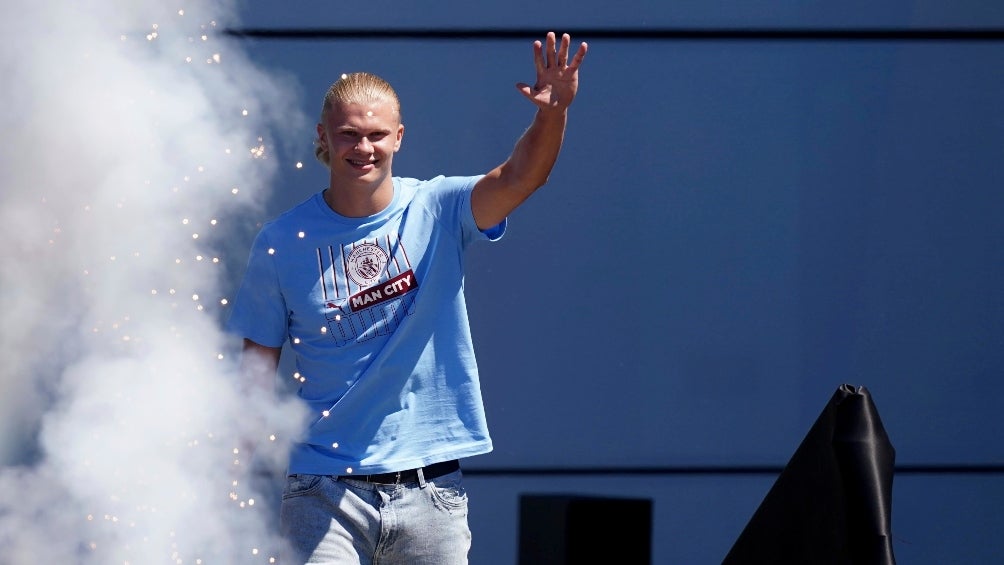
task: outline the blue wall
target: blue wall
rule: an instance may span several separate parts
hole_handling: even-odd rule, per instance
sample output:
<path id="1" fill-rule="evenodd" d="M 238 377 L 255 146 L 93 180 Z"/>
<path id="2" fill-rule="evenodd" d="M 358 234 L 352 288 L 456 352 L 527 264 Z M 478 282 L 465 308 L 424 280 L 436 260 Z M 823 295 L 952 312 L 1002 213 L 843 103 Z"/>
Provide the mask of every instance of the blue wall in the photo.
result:
<path id="1" fill-rule="evenodd" d="M 513 215 L 504 241 L 471 250 L 467 289 L 495 453 L 468 461 L 467 468 L 734 465 L 783 465 L 841 382 L 869 387 L 901 464 L 986 465 L 1004 463 L 1004 293 L 1004 111 L 1004 42 L 900 41 L 621 41 L 574 37 L 591 42 L 563 153 L 549 184 Z M 525 41 L 246 40 L 253 59 L 300 84 L 305 112 L 315 115 L 325 88 L 342 72 L 369 70 L 390 79 L 402 96 L 406 136 L 394 170 L 404 176 L 483 173 L 505 158 L 533 112 L 512 84 L 533 79 L 529 34 Z M 875 6 L 780 3 L 768 9 L 710 3 L 586 2 L 561 9 L 527 3 L 373 3 L 348 20 L 345 7 L 309 1 L 278 8 L 246 6 L 242 25 L 250 27 L 554 27 L 848 27 L 1004 26 L 1004 5 L 964 1 L 951 7 L 902 0 Z M 473 564 L 514 563 L 519 493 L 560 492 L 653 498 L 656 563 L 719 563 L 771 485 L 774 476 L 500 477 L 471 475 Z M 1003 480 L 1000 474 L 910 474 L 895 477 L 893 513 L 894 550 L 902 563 L 987 563 L 1004 558 Z M 273 215 L 326 185 L 325 170 L 312 160 L 312 130 L 287 143 L 288 163 L 267 214 Z"/>

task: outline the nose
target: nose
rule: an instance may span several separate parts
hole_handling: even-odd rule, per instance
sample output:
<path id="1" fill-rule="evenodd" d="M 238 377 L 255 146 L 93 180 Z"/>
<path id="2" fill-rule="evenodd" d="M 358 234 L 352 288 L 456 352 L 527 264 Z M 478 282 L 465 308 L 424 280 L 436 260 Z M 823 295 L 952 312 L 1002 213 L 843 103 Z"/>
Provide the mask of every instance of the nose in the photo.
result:
<path id="1" fill-rule="evenodd" d="M 355 148 L 357 152 L 364 153 L 372 153 L 372 144 L 367 137 L 361 137 L 357 143 Z"/>

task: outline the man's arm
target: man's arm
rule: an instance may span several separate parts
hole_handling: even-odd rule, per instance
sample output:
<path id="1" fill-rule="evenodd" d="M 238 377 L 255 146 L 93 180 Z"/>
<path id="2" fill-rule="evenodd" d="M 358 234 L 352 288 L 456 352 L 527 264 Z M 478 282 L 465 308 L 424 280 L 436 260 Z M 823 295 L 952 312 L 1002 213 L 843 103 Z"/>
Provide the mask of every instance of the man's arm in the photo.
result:
<path id="1" fill-rule="evenodd" d="M 249 396 L 274 394 L 275 378 L 282 348 L 267 347 L 244 338 L 240 366 L 241 388 L 243 393 Z M 267 421 L 263 414 L 255 410 L 249 410 L 246 415 L 251 426 L 247 432 L 238 438 L 238 445 L 234 447 L 236 476 L 230 496 L 236 501 L 246 494 L 252 492 L 253 488 L 245 489 L 242 484 L 247 480 L 249 485 L 254 484 L 251 473 L 255 472 L 252 461 L 257 447 L 262 443 L 266 431 Z"/>
<path id="2" fill-rule="evenodd" d="M 281 348 L 270 347 L 261 345 L 248 339 L 244 339 L 240 368 L 241 375 L 247 388 L 270 393 L 274 390 L 274 381 L 280 360 Z"/>
<path id="3" fill-rule="evenodd" d="M 282 348 L 264 346 L 245 338 L 243 342 L 243 347 L 240 365 L 240 373 L 242 389 L 245 395 L 250 396 L 262 395 L 267 398 L 275 394 L 275 378 L 278 367 Z M 244 439 L 243 445 L 239 446 L 244 459 L 249 461 L 257 445 L 265 435 L 268 423 L 262 414 L 253 411 L 247 415 L 252 421 L 250 437 Z"/>
<path id="4" fill-rule="evenodd" d="M 471 197 L 472 210 L 479 229 L 488 229 L 498 224 L 537 189 L 546 182 L 560 150 L 567 121 L 567 111 L 576 94 L 578 86 L 578 70 L 587 50 L 587 43 L 582 43 L 570 62 L 568 61 L 571 39 L 568 34 L 563 35 L 557 49 L 555 33 L 547 34 L 545 46 L 539 41 L 534 42 L 534 59 L 536 70 L 536 82 L 533 86 L 523 83 L 517 84 L 517 88 L 538 107 L 532 123 L 517 142 L 511 155 L 505 162 L 488 173 L 476 184 Z"/>

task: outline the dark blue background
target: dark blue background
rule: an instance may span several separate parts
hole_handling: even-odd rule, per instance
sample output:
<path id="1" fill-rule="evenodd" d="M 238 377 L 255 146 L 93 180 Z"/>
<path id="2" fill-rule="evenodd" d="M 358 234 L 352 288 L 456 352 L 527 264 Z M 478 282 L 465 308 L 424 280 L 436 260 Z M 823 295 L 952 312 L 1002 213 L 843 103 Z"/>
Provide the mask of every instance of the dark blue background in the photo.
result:
<path id="1" fill-rule="evenodd" d="M 467 461 L 468 469 L 784 465 L 841 382 L 869 388 L 902 465 L 998 465 L 1004 462 L 1004 230 L 999 222 L 1004 212 L 1004 41 L 636 41 L 574 37 L 591 43 L 561 157 L 549 184 L 513 215 L 504 241 L 471 251 L 467 291 L 495 453 Z M 406 133 L 394 173 L 414 177 L 485 172 L 505 158 L 533 111 L 512 85 L 533 79 L 530 43 L 538 37 L 528 32 L 525 40 L 244 40 L 252 58 L 299 85 L 304 111 L 314 117 L 327 86 L 341 73 L 367 69 L 392 81 L 401 96 Z M 336 3 L 247 3 L 234 27 L 499 27 L 532 29 L 701 27 L 812 28 L 1004 26 L 1004 3 L 903 1 L 857 3 L 585 2 L 564 6 L 522 2 Z M 472 564 L 515 563 L 519 493 L 563 492 L 653 498 L 655 563 L 719 563 L 774 481 L 771 474 L 556 477 L 471 474 Z M 988 563 L 1004 558 L 1001 474 L 912 474 L 895 477 L 893 511 L 894 550 L 902 563 Z M 313 129 L 286 143 L 282 174 L 266 216 L 273 215 L 326 185 L 326 171 L 312 158 Z"/>

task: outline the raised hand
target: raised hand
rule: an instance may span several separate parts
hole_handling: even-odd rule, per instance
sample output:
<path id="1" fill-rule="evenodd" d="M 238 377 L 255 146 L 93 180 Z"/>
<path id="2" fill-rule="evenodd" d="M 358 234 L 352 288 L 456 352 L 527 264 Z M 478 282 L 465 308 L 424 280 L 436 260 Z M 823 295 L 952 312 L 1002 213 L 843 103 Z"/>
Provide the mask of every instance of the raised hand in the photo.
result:
<path id="1" fill-rule="evenodd" d="M 533 47 L 536 72 L 536 81 L 534 85 L 520 83 L 515 86 L 541 110 L 557 110 L 562 111 L 570 105 L 576 94 L 578 86 L 578 72 L 588 48 L 586 42 L 582 42 L 570 62 L 568 61 L 571 39 L 567 33 L 562 36 L 560 46 L 556 46 L 556 37 L 554 32 L 548 32 L 545 46 L 539 41 L 535 41 Z"/>

